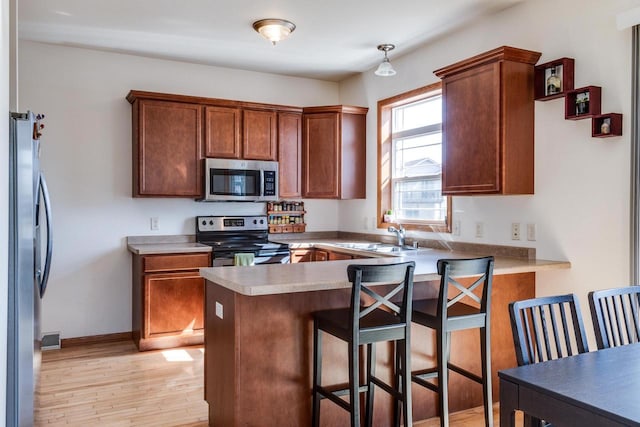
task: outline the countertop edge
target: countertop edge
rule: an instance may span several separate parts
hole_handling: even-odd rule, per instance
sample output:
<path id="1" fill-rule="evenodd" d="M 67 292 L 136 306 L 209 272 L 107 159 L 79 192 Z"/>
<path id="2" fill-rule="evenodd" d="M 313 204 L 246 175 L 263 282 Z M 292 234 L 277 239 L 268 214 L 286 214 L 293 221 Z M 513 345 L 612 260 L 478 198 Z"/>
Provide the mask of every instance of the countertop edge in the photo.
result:
<path id="1" fill-rule="evenodd" d="M 296 281 L 288 281 L 277 274 L 266 269 L 281 268 L 284 266 L 267 265 L 247 267 L 212 267 L 200 269 L 200 275 L 209 282 L 216 284 L 244 296 L 261 296 L 303 292 L 308 292 L 351 288 L 346 276 L 346 266 L 354 263 L 354 260 L 341 260 L 339 261 L 329 261 L 293 264 L 287 264 L 301 271 L 289 270 L 301 278 Z M 520 274 L 571 268 L 571 263 L 567 261 L 537 260 L 532 261 L 503 258 L 496 258 L 496 266 L 494 270 L 494 275 Z M 241 284 L 256 276 L 253 271 L 246 270 L 254 268 L 265 269 L 263 277 L 272 278 L 274 284 Z M 421 273 L 417 271 L 414 277 L 415 282 L 438 280 L 440 275 L 432 271 Z M 378 258 L 358 259 L 358 263 L 371 263 L 375 264 L 393 262 L 394 258 Z M 422 261 L 422 270 L 426 264 L 432 264 L 433 260 Z M 409 260 L 398 256 L 394 261 L 399 262 Z M 456 257 L 463 257 L 470 254 L 455 253 Z M 419 268 L 420 260 L 416 258 L 416 263 Z M 320 271 L 324 272 L 324 277 L 319 275 Z M 311 267 L 305 270 L 305 264 Z M 426 269 L 433 268 L 427 265 Z"/>

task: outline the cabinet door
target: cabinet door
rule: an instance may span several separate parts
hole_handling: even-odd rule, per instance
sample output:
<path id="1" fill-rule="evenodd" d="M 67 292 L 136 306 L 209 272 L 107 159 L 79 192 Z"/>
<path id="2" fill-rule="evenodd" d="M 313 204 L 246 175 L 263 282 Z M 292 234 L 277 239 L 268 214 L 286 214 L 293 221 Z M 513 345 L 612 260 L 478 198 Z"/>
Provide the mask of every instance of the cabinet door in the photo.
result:
<path id="1" fill-rule="evenodd" d="M 133 168 L 133 196 L 174 197 L 197 197 L 201 195 L 202 182 L 201 173 L 201 139 L 202 107 L 194 104 L 149 100 L 138 100 L 138 107 L 134 105 L 133 126 L 134 155 Z"/>
<path id="2" fill-rule="evenodd" d="M 341 134 L 339 117 L 339 113 L 321 113 L 317 114 L 303 114 L 303 197 L 312 198 L 339 198 L 339 173 L 341 169 L 339 139 Z"/>
<path id="3" fill-rule="evenodd" d="M 204 328 L 204 280 L 197 271 L 193 272 L 157 274 L 145 274 L 145 337 L 152 337 L 161 334 L 179 334 L 183 332 L 189 333 Z"/>
<path id="4" fill-rule="evenodd" d="M 351 255 L 339 252 L 334 252 L 330 251 L 329 253 L 328 251 L 328 260 L 348 260 L 353 259 L 353 256 Z"/>
<path id="5" fill-rule="evenodd" d="M 324 250 L 317 249 L 314 251 L 313 260 L 316 261 L 327 261 L 328 259 L 328 252 Z"/>
<path id="6" fill-rule="evenodd" d="M 314 261 L 314 255 L 315 249 L 296 249 L 290 251 L 290 257 L 291 263 L 310 262 Z"/>
<path id="7" fill-rule="evenodd" d="M 243 110 L 243 159 L 268 160 L 277 160 L 277 113 L 273 111 Z"/>
<path id="8" fill-rule="evenodd" d="M 497 62 L 476 67 L 464 72 L 446 78 L 443 82 L 443 118 L 445 116 L 443 134 L 443 194 L 498 193 L 501 189 L 501 112 L 500 63 Z"/>
<path id="9" fill-rule="evenodd" d="M 278 151 L 279 173 L 279 196 L 283 198 L 301 197 L 301 175 L 302 143 L 302 115 L 298 113 L 278 113 Z"/>
<path id="10" fill-rule="evenodd" d="M 236 159 L 241 158 L 241 145 L 240 141 L 241 135 L 240 131 L 241 125 L 241 110 L 238 108 L 209 106 L 205 108 L 205 157 L 231 158 Z"/>

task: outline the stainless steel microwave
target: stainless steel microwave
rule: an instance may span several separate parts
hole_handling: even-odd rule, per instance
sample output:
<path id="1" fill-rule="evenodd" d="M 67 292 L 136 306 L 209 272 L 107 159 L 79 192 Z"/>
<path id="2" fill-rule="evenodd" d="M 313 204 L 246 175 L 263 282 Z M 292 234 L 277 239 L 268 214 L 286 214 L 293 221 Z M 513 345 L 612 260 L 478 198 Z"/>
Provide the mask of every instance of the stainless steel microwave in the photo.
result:
<path id="1" fill-rule="evenodd" d="M 278 200 L 278 163 L 274 161 L 243 160 L 209 158 L 205 159 L 205 192 L 204 201 L 273 201 Z"/>

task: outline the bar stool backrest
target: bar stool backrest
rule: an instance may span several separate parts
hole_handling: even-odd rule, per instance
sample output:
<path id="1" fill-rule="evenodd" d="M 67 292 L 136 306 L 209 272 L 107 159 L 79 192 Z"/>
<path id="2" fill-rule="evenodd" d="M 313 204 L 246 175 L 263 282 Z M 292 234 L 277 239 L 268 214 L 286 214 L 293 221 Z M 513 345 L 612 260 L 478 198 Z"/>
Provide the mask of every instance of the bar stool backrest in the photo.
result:
<path id="1" fill-rule="evenodd" d="M 589 292 L 589 302 L 598 349 L 601 349 L 640 342 L 640 318 L 639 314 L 640 300 L 640 286 L 630 286 Z"/>
<path id="2" fill-rule="evenodd" d="M 518 365 L 526 365 L 565 357 L 589 351 L 578 301 L 574 294 L 567 295 L 543 297 L 514 302 L 509 305 L 513 337 Z"/>
<path id="3" fill-rule="evenodd" d="M 469 303 L 477 305 L 480 313 L 486 313 L 490 311 L 494 258 L 490 256 L 481 258 L 467 259 L 439 259 L 437 265 L 438 273 L 441 277 L 438 305 L 438 316 L 442 324 L 446 323 L 449 309 L 459 302 Z M 476 289 L 481 289 L 480 296 L 477 295 Z M 462 279 L 469 276 L 469 280 Z"/>
<path id="4" fill-rule="evenodd" d="M 413 290 L 413 276 L 415 268 L 415 261 L 410 261 L 402 263 L 379 265 L 354 264 L 348 266 L 347 271 L 349 280 L 352 284 L 351 309 L 350 316 L 355 329 L 358 329 L 361 321 L 375 310 L 383 308 L 398 315 L 403 323 L 410 319 Z M 383 285 L 395 285 L 390 291 L 382 295 L 374 290 L 372 284 L 378 290 L 388 288 Z M 363 299 L 363 294 L 369 297 Z"/>

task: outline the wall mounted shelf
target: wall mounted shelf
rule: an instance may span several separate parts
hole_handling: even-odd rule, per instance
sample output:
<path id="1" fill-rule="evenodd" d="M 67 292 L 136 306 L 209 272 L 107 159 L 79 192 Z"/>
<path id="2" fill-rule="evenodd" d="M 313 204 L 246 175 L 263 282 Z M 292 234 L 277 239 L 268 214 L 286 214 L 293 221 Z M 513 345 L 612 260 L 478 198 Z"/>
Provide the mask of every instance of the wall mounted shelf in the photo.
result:
<path id="1" fill-rule="evenodd" d="M 622 114 L 616 113 L 609 113 L 601 114 L 601 86 L 590 86 L 574 89 L 574 59 L 565 57 L 535 66 L 534 75 L 534 100 L 545 101 L 565 97 L 565 120 L 578 120 L 591 118 L 592 124 L 592 137 L 603 138 L 618 136 L 622 136 Z M 558 78 L 549 79 L 554 75 Z"/>
<path id="2" fill-rule="evenodd" d="M 565 119 L 572 120 L 577 120 L 591 118 L 601 113 L 601 87 L 597 86 L 588 86 L 567 92 L 565 98 Z"/>
<path id="3" fill-rule="evenodd" d="M 546 101 L 562 97 L 569 91 L 574 89 L 574 58 L 561 58 L 544 64 L 536 65 L 534 73 L 534 96 L 535 100 Z M 560 81 L 560 90 L 555 92 L 547 86 L 547 81 L 554 70 Z"/>
<path id="4" fill-rule="evenodd" d="M 596 116 L 592 118 L 592 137 L 602 138 L 618 136 L 622 136 L 622 114 L 616 113 L 609 113 Z"/>

